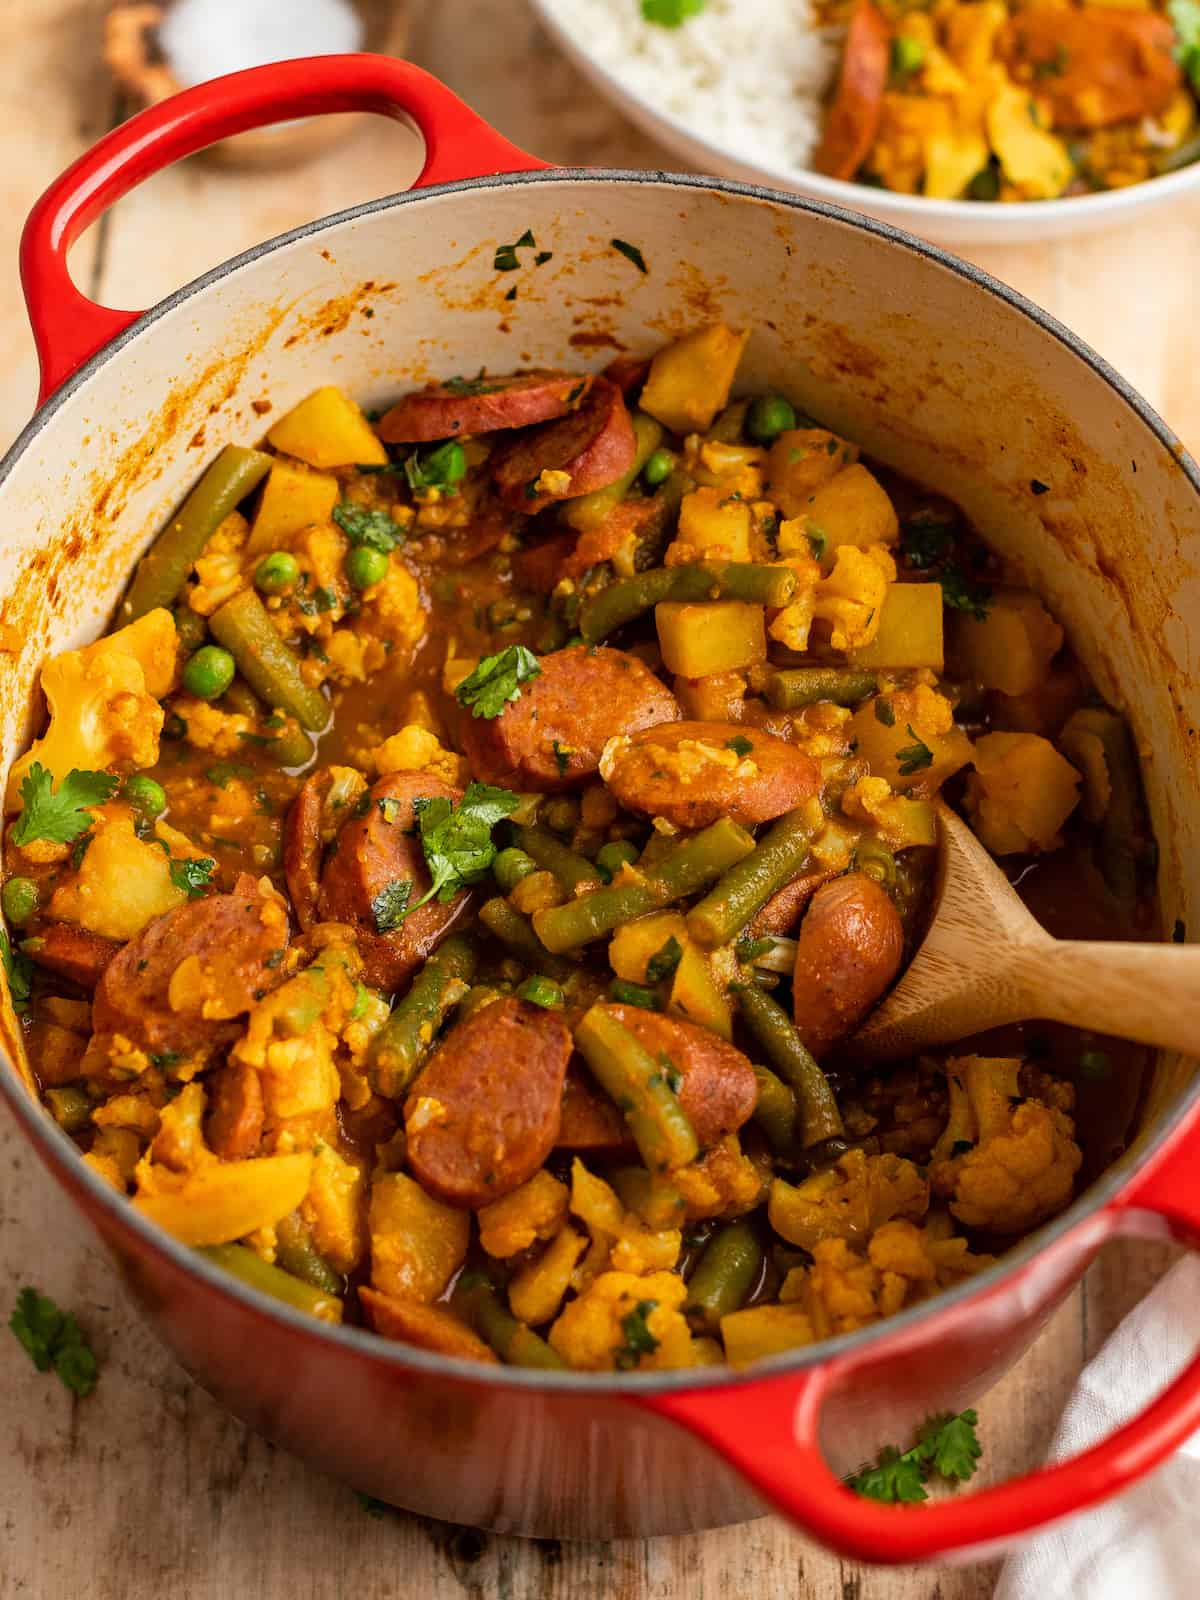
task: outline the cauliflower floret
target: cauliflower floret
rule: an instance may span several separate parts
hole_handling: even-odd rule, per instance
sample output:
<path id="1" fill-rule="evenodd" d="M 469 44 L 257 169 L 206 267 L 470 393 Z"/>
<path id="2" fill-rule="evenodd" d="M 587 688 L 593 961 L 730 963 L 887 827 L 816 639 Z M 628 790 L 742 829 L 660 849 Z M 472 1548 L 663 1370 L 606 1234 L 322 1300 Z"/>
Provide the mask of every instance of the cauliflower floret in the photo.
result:
<path id="1" fill-rule="evenodd" d="M 416 724 L 408 724 L 386 740 L 373 753 L 373 764 L 379 775 L 384 776 L 394 773 L 425 771 L 450 785 L 462 787 L 468 775 L 467 765 L 462 757 L 443 747 L 434 733 Z"/>
<path id="2" fill-rule="evenodd" d="M 674 1267 L 682 1246 L 682 1235 L 679 1229 L 649 1230 L 633 1212 L 626 1212 L 618 1196 L 608 1183 L 591 1173 L 577 1157 L 572 1168 L 570 1211 L 584 1222 L 591 1238 L 591 1247 L 575 1273 L 575 1287 L 583 1287 L 608 1267 L 635 1274 Z"/>
<path id="3" fill-rule="evenodd" d="M 12 767 L 7 792 L 7 810 L 21 810 L 20 784 L 34 762 L 38 762 L 60 782 L 72 770 L 140 770 L 156 764 L 164 715 L 158 700 L 168 692 L 176 670 L 177 638 L 173 619 L 166 609 L 156 608 L 134 623 L 82 649 L 64 652 L 44 665 L 41 680 L 50 715 L 48 730 Z"/>
<path id="4" fill-rule="evenodd" d="M 422 638 L 426 629 L 426 616 L 416 578 L 398 561 L 393 557 L 386 578 L 366 593 L 361 615 L 371 631 L 395 649 L 411 650 Z"/>
<path id="5" fill-rule="evenodd" d="M 795 1186 L 777 1178 L 772 1181 L 768 1203 L 768 1216 L 775 1231 L 790 1242 L 810 1251 L 823 1239 L 840 1238 L 857 1244 L 863 1242 L 884 1223 L 898 1217 L 911 1219 L 923 1216 L 929 1203 L 929 1185 L 912 1162 L 890 1154 L 869 1156 L 860 1150 L 850 1150 L 836 1164 L 817 1173 Z"/>
<path id="6" fill-rule="evenodd" d="M 566 1306 L 549 1331 L 550 1346 L 574 1369 L 596 1371 L 627 1370 L 662 1370 L 691 1364 L 691 1332 L 681 1310 L 688 1289 L 680 1276 L 663 1270 L 640 1276 L 626 1271 L 608 1271 L 597 1277 L 587 1290 Z"/>
<path id="7" fill-rule="evenodd" d="M 576 1264 L 587 1247 L 586 1237 L 566 1223 L 560 1229 L 538 1258 L 515 1274 L 508 1284 L 509 1305 L 514 1315 L 530 1326 L 537 1327 L 554 1320 L 571 1285 Z"/>
<path id="8" fill-rule="evenodd" d="M 936 824 L 934 812 L 929 802 L 895 794 L 886 778 L 864 775 L 843 792 L 841 806 L 846 816 L 873 826 L 889 847 L 895 850 L 917 845 L 933 846 L 936 842 Z"/>
<path id="9" fill-rule="evenodd" d="M 478 1213 L 481 1246 L 488 1255 L 501 1259 L 517 1255 L 538 1241 L 551 1239 L 566 1221 L 569 1195 L 567 1187 L 542 1168 L 530 1179 L 500 1199 L 480 1209 Z"/>
<path id="10" fill-rule="evenodd" d="M 361 1165 L 342 1156 L 327 1142 L 316 1148 L 309 1189 L 301 1208 L 302 1218 L 309 1224 L 316 1249 L 337 1272 L 348 1273 L 354 1270 L 364 1253 L 366 1246 L 365 1216 L 366 1174 Z"/>
<path id="11" fill-rule="evenodd" d="M 228 516 L 213 533 L 193 567 L 197 581 L 188 594 L 187 601 L 191 609 L 201 615 L 209 616 L 237 592 L 246 587 L 249 580 L 242 572 L 242 551 L 249 535 L 249 524 L 236 510 Z"/>
<path id="12" fill-rule="evenodd" d="M 836 651 L 848 651 L 868 645 L 876 637 L 889 584 L 895 581 L 897 570 L 895 562 L 884 545 L 872 545 L 864 550 L 852 545 L 842 545 L 837 548 L 833 571 L 818 584 L 815 599 L 814 617 L 830 624 L 830 645 Z"/>
<path id="13" fill-rule="evenodd" d="M 787 566 L 796 573 L 797 585 L 793 600 L 776 614 L 768 627 L 769 637 L 800 654 L 807 650 L 812 623 L 815 617 L 818 590 L 822 581 L 820 565 L 810 552 L 806 537 L 803 550 L 794 553 L 790 548 L 779 564 Z M 781 528 L 780 549 L 783 556 L 784 548 Z M 796 524 L 783 523 L 782 528 L 795 527 Z"/>
<path id="14" fill-rule="evenodd" d="M 950 1212 L 966 1225 L 1002 1234 L 1022 1234 L 1057 1213 L 1069 1202 L 1083 1154 L 1075 1141 L 1073 1120 L 1061 1106 L 1022 1096 L 1019 1088 L 1020 1059 L 971 1056 L 947 1062 L 950 1108 L 948 1123 L 934 1151 L 929 1175 L 935 1193 L 948 1199 Z"/>
<path id="15" fill-rule="evenodd" d="M 165 1179 L 167 1188 L 177 1187 L 169 1182 L 170 1177 L 188 1175 L 217 1162 L 217 1158 L 204 1141 L 202 1121 L 206 1106 L 206 1093 L 199 1082 L 190 1082 L 160 1111 L 158 1131 L 137 1168 L 138 1191 L 143 1194 L 159 1192 L 159 1179 Z"/>
<path id="16" fill-rule="evenodd" d="M 736 1135 L 731 1134 L 707 1152 L 702 1159 L 672 1173 L 671 1180 L 686 1204 L 685 1220 L 690 1222 L 719 1217 L 733 1218 L 746 1214 L 761 1202 L 765 1186 L 764 1175 L 760 1168 L 742 1152 Z"/>
<path id="17" fill-rule="evenodd" d="M 252 719 L 245 715 L 224 710 L 218 706 L 187 695 L 177 695 L 172 704 L 172 711 L 186 723 L 188 741 L 192 746 L 223 757 L 231 756 L 245 751 L 246 742 L 243 736 L 255 732 L 255 725 Z"/>

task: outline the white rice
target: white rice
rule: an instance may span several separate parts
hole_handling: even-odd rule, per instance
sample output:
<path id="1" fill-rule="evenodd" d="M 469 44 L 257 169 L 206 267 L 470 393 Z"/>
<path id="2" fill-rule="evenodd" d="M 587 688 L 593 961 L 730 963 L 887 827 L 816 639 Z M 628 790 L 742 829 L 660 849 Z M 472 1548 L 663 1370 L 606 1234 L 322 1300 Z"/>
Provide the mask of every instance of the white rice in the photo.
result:
<path id="1" fill-rule="evenodd" d="M 808 0 L 708 0 L 702 11 L 675 29 L 644 21 L 639 0 L 544 0 L 546 7 L 579 44 L 633 92 L 687 125 L 696 134 L 755 164 L 799 168 L 808 167 L 821 133 L 821 100 L 831 80 L 837 53 L 836 33 L 832 38 L 816 28 Z"/>

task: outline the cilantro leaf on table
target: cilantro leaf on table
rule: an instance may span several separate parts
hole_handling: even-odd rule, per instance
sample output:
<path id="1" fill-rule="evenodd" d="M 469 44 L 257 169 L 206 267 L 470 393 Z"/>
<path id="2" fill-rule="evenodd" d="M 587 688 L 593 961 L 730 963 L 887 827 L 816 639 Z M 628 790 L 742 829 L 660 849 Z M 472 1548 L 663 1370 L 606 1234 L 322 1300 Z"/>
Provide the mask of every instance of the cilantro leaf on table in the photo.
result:
<path id="1" fill-rule="evenodd" d="M 12 842 L 20 848 L 40 838 L 62 844 L 71 843 L 90 828 L 94 819 L 88 807 L 102 804 L 111 799 L 121 780 L 109 773 L 72 769 L 55 792 L 53 775 L 38 762 L 33 762 L 19 787 L 24 807 L 12 830 Z"/>
<path id="2" fill-rule="evenodd" d="M 77 1396 L 85 1397 L 96 1387 L 98 1371 L 96 1360 L 73 1314 L 61 1311 L 51 1299 L 26 1286 L 20 1292 L 8 1326 L 41 1373 L 53 1369 L 64 1385 Z"/>
<path id="3" fill-rule="evenodd" d="M 916 1444 L 903 1454 L 891 1446 L 883 1448 L 875 1462 L 847 1480 L 848 1486 L 862 1496 L 886 1503 L 916 1504 L 928 1498 L 925 1486 L 931 1476 L 936 1475 L 952 1483 L 964 1482 L 974 1475 L 982 1452 L 976 1433 L 978 1418 L 975 1410 L 967 1410 L 957 1416 L 947 1415 L 929 1418 L 920 1430 Z"/>
<path id="4" fill-rule="evenodd" d="M 388 555 L 404 540 L 403 532 L 388 513 L 380 509 L 373 509 L 343 499 L 333 510 L 333 520 L 355 547 L 364 546 Z"/>
<path id="5" fill-rule="evenodd" d="M 170 880 L 175 887 L 186 891 L 189 899 L 202 897 L 211 886 L 211 879 L 217 863 L 212 858 L 171 859 L 169 867 Z"/>
<path id="6" fill-rule="evenodd" d="M 493 719 L 501 714 L 507 704 L 519 699 L 521 686 L 539 676 L 542 670 L 536 656 L 523 645 L 511 645 L 496 654 L 484 657 L 455 690 L 456 699 L 477 718 Z"/>

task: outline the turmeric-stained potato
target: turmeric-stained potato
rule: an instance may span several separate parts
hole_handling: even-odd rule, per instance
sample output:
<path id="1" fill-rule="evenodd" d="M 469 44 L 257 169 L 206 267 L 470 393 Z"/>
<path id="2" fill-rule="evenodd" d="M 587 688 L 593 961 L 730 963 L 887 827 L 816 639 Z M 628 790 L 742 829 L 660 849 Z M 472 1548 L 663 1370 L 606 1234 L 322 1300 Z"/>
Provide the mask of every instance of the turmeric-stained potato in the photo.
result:
<path id="1" fill-rule="evenodd" d="M 863 873 L 850 873 L 823 886 L 814 895 L 799 930 L 793 986 L 794 1021 L 804 1043 L 814 1056 L 821 1056 L 855 1028 L 896 977 L 903 954 L 903 929 L 900 916 L 885 890 Z"/>
<path id="2" fill-rule="evenodd" d="M 521 688 L 520 698 L 508 704 L 499 717 L 465 719 L 461 731 L 462 745 L 473 772 L 481 781 L 520 790 L 563 790 L 581 785 L 597 771 L 604 746 L 614 735 L 648 728 L 677 719 L 680 711 L 672 694 L 637 657 L 615 649 L 579 645 L 541 657 L 541 674 Z"/>
<path id="3" fill-rule="evenodd" d="M 511 998 L 494 1002 L 452 1029 L 431 1057 L 407 1099 L 404 1110 L 409 1167 L 416 1178 L 430 1192 L 452 1205 L 479 1208 L 512 1191 L 535 1173 L 555 1144 L 560 1124 L 563 1083 L 572 1048 L 571 1033 L 558 1013 Z"/>
<path id="4" fill-rule="evenodd" d="M 430 880 L 420 839 L 415 832 L 414 801 L 420 798 L 445 798 L 457 803 L 462 793 L 436 778 L 418 773 L 395 773 L 376 781 L 327 851 L 317 906 L 319 920 L 346 923 L 356 928 L 356 941 L 364 962 L 363 981 L 385 991 L 399 988 L 463 915 L 470 897 L 464 890 L 446 905 L 434 899 L 397 920 L 397 910 L 388 895 L 398 881 L 412 884 L 409 899 L 414 904 L 428 889 Z"/>
<path id="5" fill-rule="evenodd" d="M 664 818 L 680 828 L 704 828 L 724 815 L 747 827 L 767 821 L 797 806 L 820 790 L 820 772 L 814 760 L 782 739 L 744 724 L 687 722 L 675 722 L 609 741 L 601 760 L 600 772 L 617 800 L 628 809 Z"/>
<path id="6" fill-rule="evenodd" d="M 757 1099 L 757 1085 L 752 1065 L 742 1052 L 706 1027 L 622 1003 L 608 1003 L 603 1008 L 636 1037 L 640 1043 L 655 1059 L 666 1058 L 681 1078 L 677 1097 L 703 1149 L 741 1128 L 753 1113 Z"/>
<path id="7" fill-rule="evenodd" d="M 98 985 L 92 1010 L 95 1033 L 121 1033 L 150 1054 L 180 1050 L 189 1053 L 233 1040 L 240 1031 L 239 1017 L 248 1012 L 258 996 L 276 985 L 289 938 L 287 910 L 279 896 L 245 873 L 230 894 L 218 894 L 190 902 L 153 921 L 108 964 Z"/>

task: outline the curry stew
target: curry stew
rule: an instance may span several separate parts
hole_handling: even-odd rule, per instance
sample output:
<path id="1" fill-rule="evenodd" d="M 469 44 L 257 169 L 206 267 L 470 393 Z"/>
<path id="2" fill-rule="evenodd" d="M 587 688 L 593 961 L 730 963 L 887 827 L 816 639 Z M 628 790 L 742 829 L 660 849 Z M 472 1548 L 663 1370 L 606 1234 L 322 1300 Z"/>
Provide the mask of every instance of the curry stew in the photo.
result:
<path id="1" fill-rule="evenodd" d="M 260 448 L 226 447 L 143 558 L 109 635 L 45 663 L 46 731 L 14 765 L 6 794 L 5 965 L 45 1104 L 94 1171 L 175 1238 L 288 1304 L 441 1353 L 548 1368 L 636 1371 L 757 1358 L 870 1324 L 962 1280 L 1060 1209 L 1121 1146 L 1134 1111 L 1142 1053 L 1060 1028 L 1019 1027 L 881 1072 L 856 1063 L 852 1034 L 919 942 L 935 842 L 934 796 L 945 791 L 1055 929 L 1090 922 L 1113 936 L 1147 931 L 1154 858 L 1126 724 L 1098 700 L 1041 600 L 981 544 L 954 506 L 862 460 L 859 448 L 772 394 L 730 400 L 745 335 L 718 324 L 604 371 L 451 377 L 370 418 L 338 388 L 320 388 L 272 426 Z"/>

